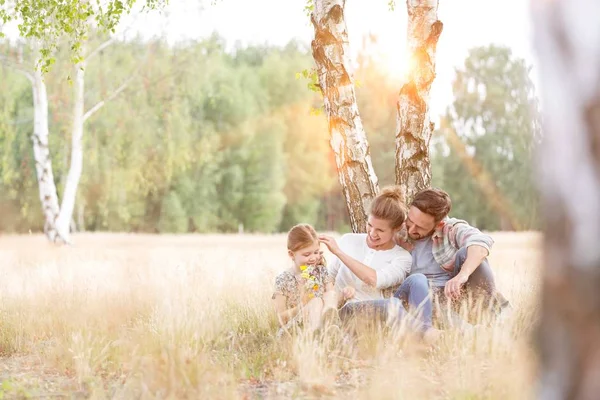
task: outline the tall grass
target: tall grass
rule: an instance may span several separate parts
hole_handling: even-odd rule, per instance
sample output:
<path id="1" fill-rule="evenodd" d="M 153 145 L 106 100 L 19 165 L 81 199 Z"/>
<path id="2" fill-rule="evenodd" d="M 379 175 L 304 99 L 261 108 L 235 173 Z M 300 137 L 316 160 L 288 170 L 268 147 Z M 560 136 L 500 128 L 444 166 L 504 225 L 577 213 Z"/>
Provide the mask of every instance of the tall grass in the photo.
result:
<path id="1" fill-rule="evenodd" d="M 469 330 L 449 329 L 437 344 L 431 348 L 408 337 L 374 331 L 361 332 L 354 341 L 335 331 L 322 341 L 303 336 L 279 339 L 274 336 L 277 328 L 270 301 L 274 275 L 288 265 L 284 236 L 143 236 L 90 234 L 76 236 L 74 248 L 58 248 L 48 245 L 41 236 L 0 237 L 0 381 L 0 394 L 28 396 L 55 394 L 78 395 L 91 398 L 275 398 L 332 396 L 337 397 L 395 399 L 435 398 L 470 399 L 519 399 L 532 397 L 536 363 L 529 333 L 536 322 L 539 266 L 536 234 L 494 234 L 497 241 L 491 260 L 497 274 L 498 285 L 515 307 L 513 316 L 502 323 Z"/>

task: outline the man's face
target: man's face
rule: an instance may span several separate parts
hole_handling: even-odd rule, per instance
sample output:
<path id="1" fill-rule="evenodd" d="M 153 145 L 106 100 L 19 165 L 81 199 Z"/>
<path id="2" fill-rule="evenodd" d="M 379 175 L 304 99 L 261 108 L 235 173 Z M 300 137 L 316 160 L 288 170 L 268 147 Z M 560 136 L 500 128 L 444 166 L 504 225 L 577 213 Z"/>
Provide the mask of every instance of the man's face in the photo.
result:
<path id="1" fill-rule="evenodd" d="M 418 209 L 417 207 L 411 206 L 406 220 L 406 226 L 408 235 L 410 239 L 415 240 L 423 239 L 432 235 L 436 226 L 436 222 L 433 216 L 425 213 Z"/>

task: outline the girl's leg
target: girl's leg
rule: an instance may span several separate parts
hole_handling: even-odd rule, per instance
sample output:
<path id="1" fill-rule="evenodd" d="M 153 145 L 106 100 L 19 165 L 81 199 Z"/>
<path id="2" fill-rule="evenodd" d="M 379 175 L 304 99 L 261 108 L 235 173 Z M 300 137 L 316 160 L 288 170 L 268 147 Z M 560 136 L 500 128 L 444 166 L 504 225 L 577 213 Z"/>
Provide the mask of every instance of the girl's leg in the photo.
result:
<path id="1" fill-rule="evenodd" d="M 306 304 L 303 308 L 303 317 L 304 323 L 310 332 L 313 332 L 320 328 L 321 324 L 321 320 L 323 309 L 324 304 L 322 298 L 315 297 Z"/>
<path id="2" fill-rule="evenodd" d="M 323 308 L 323 312 L 326 312 L 331 309 L 335 310 L 337 313 L 337 309 L 338 299 L 337 292 L 334 290 L 330 290 L 326 292 L 325 292 L 323 296 L 323 301 L 324 305 Z"/>

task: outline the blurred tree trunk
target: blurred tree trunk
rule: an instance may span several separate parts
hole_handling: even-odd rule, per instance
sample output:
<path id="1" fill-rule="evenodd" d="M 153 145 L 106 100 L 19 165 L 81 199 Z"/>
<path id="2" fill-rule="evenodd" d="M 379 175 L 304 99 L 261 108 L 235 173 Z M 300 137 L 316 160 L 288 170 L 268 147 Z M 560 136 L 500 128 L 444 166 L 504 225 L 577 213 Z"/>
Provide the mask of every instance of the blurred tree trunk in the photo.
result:
<path id="1" fill-rule="evenodd" d="M 364 232 L 366 228 L 367 211 L 370 203 L 378 192 L 378 180 L 372 165 L 368 141 L 359 115 L 350 63 L 348 40 L 344 12 L 345 0 L 328 1 L 324 0 L 315 0 L 311 19 L 314 27 L 315 35 L 312 45 L 312 52 L 317 68 L 318 81 L 324 100 L 324 106 L 329 125 L 330 143 L 335 155 L 339 179 L 345 197 L 353 232 Z"/>
<path id="2" fill-rule="evenodd" d="M 406 81 L 401 88 L 397 105 L 396 164 L 396 184 L 400 185 L 406 201 L 409 202 L 418 191 L 429 186 L 431 179 L 431 168 L 429 154 L 429 145 L 434 126 L 430 121 L 429 110 L 429 96 L 432 83 L 435 77 L 435 60 L 436 46 L 443 27 L 442 22 L 437 19 L 438 0 L 407 0 L 408 22 L 407 37 L 410 62 Z"/>
<path id="3" fill-rule="evenodd" d="M 545 129 L 539 161 L 539 187 L 542 193 L 545 223 L 544 240 L 544 263 L 541 323 L 537 331 L 541 365 L 541 390 L 539 397 L 545 399 L 597 399 L 600 391 L 600 249 L 598 242 L 600 235 L 600 23 L 600 3 L 592 0 L 558 0 L 532 2 L 535 42 L 539 63 Z"/>

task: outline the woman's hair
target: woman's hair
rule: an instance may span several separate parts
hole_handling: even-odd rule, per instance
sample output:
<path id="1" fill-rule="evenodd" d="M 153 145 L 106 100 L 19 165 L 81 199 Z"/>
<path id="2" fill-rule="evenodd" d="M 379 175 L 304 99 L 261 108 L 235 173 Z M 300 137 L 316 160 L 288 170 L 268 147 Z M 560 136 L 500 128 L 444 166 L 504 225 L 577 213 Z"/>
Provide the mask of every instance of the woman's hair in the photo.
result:
<path id="1" fill-rule="evenodd" d="M 291 228 L 288 233 L 287 246 L 288 250 L 294 252 L 312 245 L 316 242 L 318 242 L 318 238 L 317 234 L 315 230 L 311 225 L 307 224 L 298 224 Z"/>
<path id="2" fill-rule="evenodd" d="M 452 206 L 451 200 L 448 193 L 440 189 L 434 188 L 430 188 L 421 191 L 415 195 L 415 197 L 411 204 L 411 206 L 418 208 L 421 212 L 433 216 L 436 224 L 445 218 L 451 210 Z"/>
<path id="3" fill-rule="evenodd" d="M 371 215 L 377 218 L 389 221 L 392 229 L 397 229 L 403 224 L 406 218 L 406 207 L 403 201 L 403 196 L 399 186 L 388 186 L 383 189 L 378 196 L 377 195 L 371 204 Z"/>

